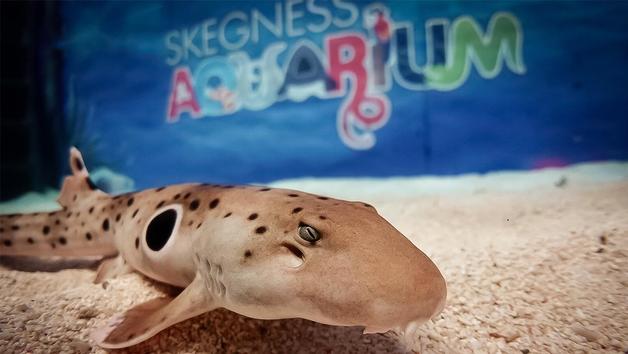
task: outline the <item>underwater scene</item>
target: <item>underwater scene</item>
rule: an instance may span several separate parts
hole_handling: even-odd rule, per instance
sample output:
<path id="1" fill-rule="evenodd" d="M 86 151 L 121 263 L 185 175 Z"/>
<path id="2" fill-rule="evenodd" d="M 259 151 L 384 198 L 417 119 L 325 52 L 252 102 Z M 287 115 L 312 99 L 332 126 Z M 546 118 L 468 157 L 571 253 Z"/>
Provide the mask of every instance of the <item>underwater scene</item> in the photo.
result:
<path id="1" fill-rule="evenodd" d="M 72 352 L 289 353 L 627 353 L 628 345 L 628 102 L 628 3 L 616 1 L 362 1 L 344 0 L 218 1 L 2 2 L 2 60 L 0 130 L 0 297 L 0 349 L 4 352 Z"/>

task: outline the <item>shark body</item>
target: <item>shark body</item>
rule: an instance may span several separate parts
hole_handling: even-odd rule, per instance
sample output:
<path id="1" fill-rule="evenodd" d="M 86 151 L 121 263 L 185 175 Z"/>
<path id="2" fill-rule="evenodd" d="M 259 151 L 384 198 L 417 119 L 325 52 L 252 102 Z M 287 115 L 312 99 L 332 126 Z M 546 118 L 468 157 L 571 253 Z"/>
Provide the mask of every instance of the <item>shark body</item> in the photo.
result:
<path id="1" fill-rule="evenodd" d="M 410 331 L 443 310 L 446 297 L 445 281 L 434 263 L 382 217 L 369 204 L 339 200 L 297 191 L 263 187 L 202 184 L 183 184 L 112 196 L 97 189 L 91 181 L 80 152 L 73 148 L 70 154 L 71 176 L 66 177 L 58 202 L 64 209 L 48 213 L 0 215 L 0 255 L 118 256 L 102 263 L 96 276 L 96 283 L 124 272 L 137 271 L 153 279 L 185 289 L 175 298 L 163 297 L 141 304 L 113 317 L 91 334 L 95 342 L 104 348 L 122 348 L 142 342 L 173 324 L 220 307 L 251 317 L 263 319 L 303 318 L 330 325 L 365 326 L 365 332 Z"/>

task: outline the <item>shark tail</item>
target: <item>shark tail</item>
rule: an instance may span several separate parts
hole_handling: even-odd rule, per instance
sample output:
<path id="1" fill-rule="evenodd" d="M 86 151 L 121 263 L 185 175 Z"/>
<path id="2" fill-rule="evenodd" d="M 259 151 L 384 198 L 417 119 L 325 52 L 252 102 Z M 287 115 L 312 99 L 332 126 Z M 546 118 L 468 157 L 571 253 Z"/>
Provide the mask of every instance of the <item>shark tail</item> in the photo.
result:
<path id="1" fill-rule="evenodd" d="M 109 227 L 108 220 L 99 220 L 96 216 L 110 204 L 112 198 L 107 194 L 99 190 L 90 179 L 80 152 L 74 146 L 70 151 L 70 166 L 73 174 L 66 177 L 58 199 L 62 209 L 50 212 L 21 214 L 0 215 L 0 256 L 71 256 L 75 257 L 90 256 L 109 256 L 117 253 Z"/>

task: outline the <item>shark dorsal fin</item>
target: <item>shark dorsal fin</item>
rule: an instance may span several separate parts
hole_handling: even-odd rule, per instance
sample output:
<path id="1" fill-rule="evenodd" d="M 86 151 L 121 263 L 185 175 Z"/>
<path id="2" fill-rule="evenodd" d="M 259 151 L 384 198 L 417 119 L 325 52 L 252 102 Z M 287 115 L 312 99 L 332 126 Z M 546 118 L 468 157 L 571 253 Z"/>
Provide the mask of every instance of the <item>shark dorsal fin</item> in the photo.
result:
<path id="1" fill-rule="evenodd" d="M 72 173 L 72 175 L 65 178 L 63 184 L 59 197 L 57 200 L 59 204 L 67 208 L 78 200 L 82 200 L 89 195 L 104 195 L 105 193 L 99 190 L 89 177 L 89 174 L 80 152 L 77 148 L 73 147 L 70 150 L 69 162 Z"/>

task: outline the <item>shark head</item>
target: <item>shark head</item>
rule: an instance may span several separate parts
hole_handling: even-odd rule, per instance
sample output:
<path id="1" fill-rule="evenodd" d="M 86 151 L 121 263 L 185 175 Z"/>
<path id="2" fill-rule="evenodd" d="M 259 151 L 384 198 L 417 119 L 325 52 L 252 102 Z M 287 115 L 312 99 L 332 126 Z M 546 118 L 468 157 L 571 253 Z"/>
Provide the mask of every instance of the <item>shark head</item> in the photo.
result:
<path id="1" fill-rule="evenodd" d="M 402 330 L 426 321 L 441 311 L 445 303 L 446 287 L 443 277 L 432 261 L 380 215 L 372 206 L 364 203 L 343 201 L 294 191 L 277 189 L 261 189 L 265 192 L 246 196 L 249 209 L 239 218 L 232 217 L 213 232 L 225 237 L 204 237 L 205 243 L 197 247 L 217 256 L 206 262 L 220 267 L 220 278 L 224 307 L 250 317 L 263 318 L 303 318 L 326 324 L 349 326 L 365 326 L 365 332 L 383 332 L 393 329 Z M 216 284 L 216 278 L 208 281 Z"/>

